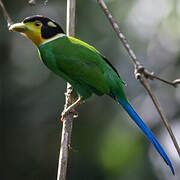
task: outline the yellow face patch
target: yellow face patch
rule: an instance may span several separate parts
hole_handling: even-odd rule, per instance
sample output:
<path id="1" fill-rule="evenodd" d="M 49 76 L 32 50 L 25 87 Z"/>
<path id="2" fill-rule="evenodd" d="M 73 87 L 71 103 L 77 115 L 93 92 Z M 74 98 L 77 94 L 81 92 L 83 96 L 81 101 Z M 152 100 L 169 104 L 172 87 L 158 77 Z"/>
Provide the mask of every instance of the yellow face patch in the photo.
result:
<path id="1" fill-rule="evenodd" d="M 28 22 L 24 24 L 26 27 L 26 31 L 22 32 L 24 33 L 22 34 L 30 39 L 38 46 L 46 40 L 44 38 L 43 40 L 41 33 L 41 29 L 43 25 L 40 21 L 35 21 L 33 22 Z"/>
<path id="2" fill-rule="evenodd" d="M 50 20 L 47 24 L 49 25 L 47 26 L 56 27 L 58 26 L 51 21 Z"/>

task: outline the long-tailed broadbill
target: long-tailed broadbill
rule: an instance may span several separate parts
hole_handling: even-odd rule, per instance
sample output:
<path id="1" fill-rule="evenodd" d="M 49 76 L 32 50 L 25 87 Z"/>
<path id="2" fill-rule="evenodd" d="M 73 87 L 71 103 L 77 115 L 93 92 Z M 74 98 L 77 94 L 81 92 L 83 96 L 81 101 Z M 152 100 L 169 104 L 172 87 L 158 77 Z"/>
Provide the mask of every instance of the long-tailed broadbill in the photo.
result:
<path id="1" fill-rule="evenodd" d="M 92 46 L 78 39 L 66 35 L 61 27 L 53 20 L 49 18 L 38 15 L 35 16 L 27 17 L 21 23 L 17 23 L 10 26 L 10 30 L 19 32 L 31 40 L 37 46 L 39 53 L 40 57 L 45 65 L 52 71 L 59 76 L 71 84 L 76 91 L 79 96 L 78 100 L 74 104 L 73 108 L 83 100 L 87 99 L 93 94 L 100 96 L 105 94 L 111 97 L 116 101 L 119 102 L 133 120 L 137 125 L 143 132 L 152 144 L 159 153 L 170 168 L 174 175 L 174 170 L 170 160 L 160 144 L 149 128 L 145 124 L 138 115 L 130 104 L 125 94 L 123 87 L 123 82 L 120 77 L 117 71 L 107 59 L 97 50 Z"/>

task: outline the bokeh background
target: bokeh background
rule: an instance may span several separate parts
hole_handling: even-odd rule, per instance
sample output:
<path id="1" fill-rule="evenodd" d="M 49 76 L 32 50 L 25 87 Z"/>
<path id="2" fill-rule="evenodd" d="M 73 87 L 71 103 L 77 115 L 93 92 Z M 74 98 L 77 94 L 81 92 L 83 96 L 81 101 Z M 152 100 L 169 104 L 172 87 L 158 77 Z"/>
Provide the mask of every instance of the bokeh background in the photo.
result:
<path id="1" fill-rule="evenodd" d="M 141 85 L 135 80 L 133 72 L 133 65 L 121 43 L 95 0 L 77 0 L 76 23 L 76 37 L 89 43 L 94 46 L 104 54 L 117 69 L 120 73 L 122 78 L 128 85 L 125 89 L 132 104 L 158 138 L 173 163 L 177 176 L 172 175 L 169 168 L 140 131 L 118 104 L 106 96 L 100 97 L 94 96 L 84 104 L 78 107 L 79 117 L 73 121 L 72 145 L 73 149 L 70 153 L 67 176 L 67 180 L 163 180 L 180 180 L 180 161 L 172 142 L 160 118 L 149 97 Z M 18 33 L 9 33 L 2 12 L 0 12 L 0 180 L 7 180 L 52 180 L 56 178 L 62 124 L 59 119 L 63 108 L 66 83 L 47 69 L 39 59 L 36 48 L 33 44 Z M 117 22 L 121 28 L 140 61 L 150 70 L 154 71 L 159 76 L 172 80 L 180 77 L 180 0 L 175 0 L 105 0 Z M 66 19 L 66 0 L 51 0 L 44 6 L 44 0 L 37 0 L 36 6 L 29 6 L 28 1 L 20 0 L 15 1 L 9 0 L 3 0 L 14 22 L 18 22 L 31 15 L 40 14 L 53 18 L 65 29 Z M 151 87 L 158 98 L 170 123 L 179 143 L 180 143 L 180 87 L 175 88 L 155 80 L 150 82 Z"/>

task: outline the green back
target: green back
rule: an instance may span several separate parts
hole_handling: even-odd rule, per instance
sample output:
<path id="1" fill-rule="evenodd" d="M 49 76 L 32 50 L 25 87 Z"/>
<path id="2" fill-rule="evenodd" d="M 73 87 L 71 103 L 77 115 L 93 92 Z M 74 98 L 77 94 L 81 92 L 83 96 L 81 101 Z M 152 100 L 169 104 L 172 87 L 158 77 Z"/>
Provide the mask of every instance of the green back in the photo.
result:
<path id="1" fill-rule="evenodd" d="M 121 95 L 121 97 L 126 99 L 123 89 L 123 82 L 120 78 L 116 71 L 104 60 L 102 55 L 93 47 L 84 42 L 79 40 L 75 38 L 64 36 L 40 46 L 39 49 L 40 55 L 42 60 L 47 67 L 60 76 L 70 83 L 71 83 L 78 93 L 85 98 L 87 98 L 93 93 L 100 95 L 107 94 L 113 97 L 116 94 Z"/>

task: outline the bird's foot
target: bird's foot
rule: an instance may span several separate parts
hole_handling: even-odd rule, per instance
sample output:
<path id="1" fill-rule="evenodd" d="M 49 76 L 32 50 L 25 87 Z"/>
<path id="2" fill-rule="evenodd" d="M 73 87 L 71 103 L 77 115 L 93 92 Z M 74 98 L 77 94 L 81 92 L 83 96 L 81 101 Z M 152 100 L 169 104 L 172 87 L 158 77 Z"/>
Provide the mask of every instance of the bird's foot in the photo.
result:
<path id="1" fill-rule="evenodd" d="M 65 121 L 64 120 L 67 115 L 67 114 L 72 113 L 73 113 L 73 118 L 77 118 L 78 117 L 78 113 L 75 109 L 75 107 L 76 107 L 81 103 L 82 99 L 82 97 L 80 97 L 76 100 L 78 101 L 76 101 L 71 105 L 67 108 L 63 110 L 62 114 L 61 115 L 61 121 Z"/>
<path id="2" fill-rule="evenodd" d="M 73 109 L 66 111 L 65 109 L 61 114 L 61 121 L 63 122 L 65 118 L 67 115 L 67 114 L 72 113 L 73 113 L 73 118 L 77 118 L 78 116 L 78 112 L 74 109 Z"/>

